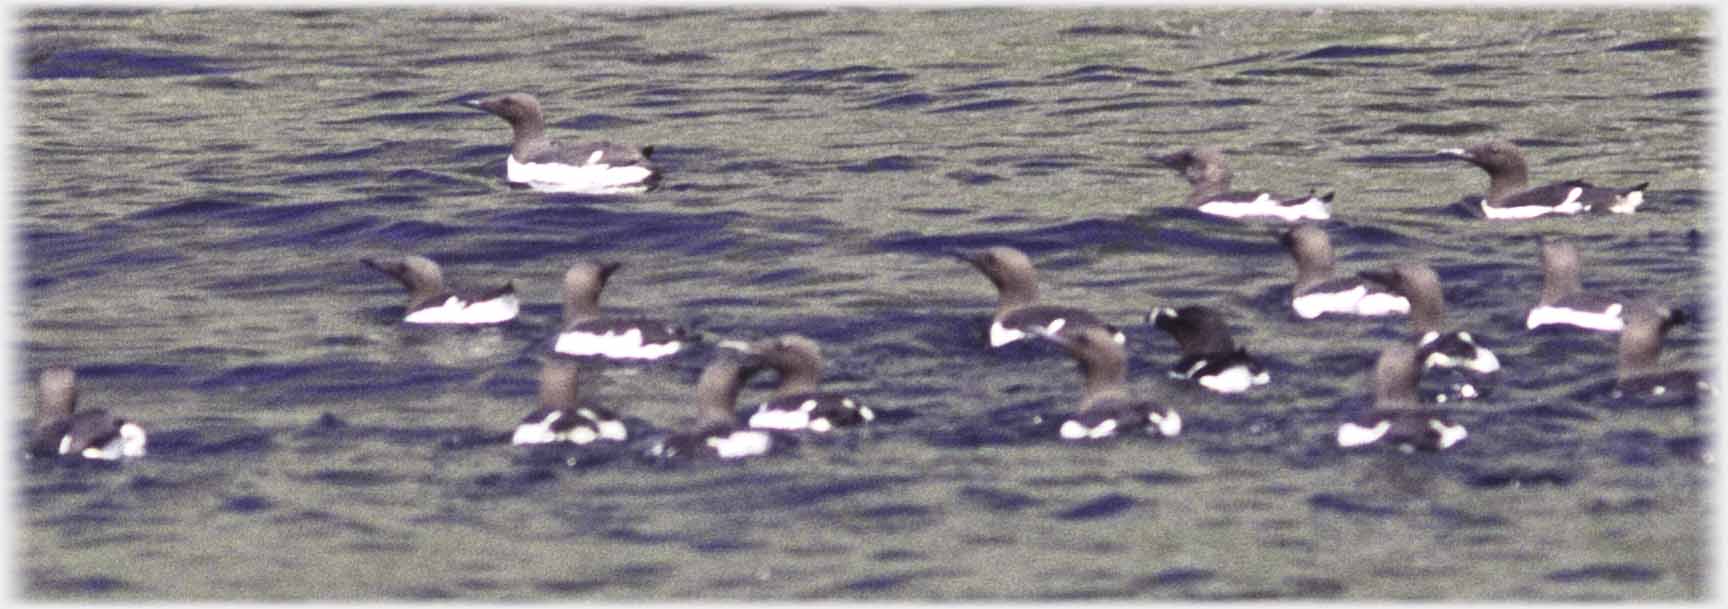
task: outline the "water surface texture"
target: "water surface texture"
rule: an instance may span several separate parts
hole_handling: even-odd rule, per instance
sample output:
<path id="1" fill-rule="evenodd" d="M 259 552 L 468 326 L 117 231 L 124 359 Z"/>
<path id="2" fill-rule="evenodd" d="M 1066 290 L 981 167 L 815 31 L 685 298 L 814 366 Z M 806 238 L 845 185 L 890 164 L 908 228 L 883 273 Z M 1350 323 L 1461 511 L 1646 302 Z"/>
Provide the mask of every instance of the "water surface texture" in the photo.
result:
<path id="1" fill-rule="evenodd" d="M 19 461 L 17 555 L 24 595 L 40 599 L 1032 599 L 1701 599 L 1710 419 L 1697 406 L 1611 402 L 1614 336 L 1522 329 L 1538 293 L 1537 236 L 1567 236 L 1584 252 L 1586 286 L 1650 293 L 1700 318 L 1670 334 L 1666 362 L 1703 365 L 1710 321 L 1704 260 L 1709 107 L 1704 10 L 1492 11 L 1066 10 L 650 10 L 596 12 L 521 10 L 37 10 L 18 14 L 18 222 L 23 333 L 14 419 L 20 441 L 28 430 L 35 369 L 75 364 L 85 407 L 108 407 L 149 423 L 150 456 L 122 464 Z M 669 362 L 594 367 L 588 395 L 627 414 L 643 441 L 691 422 L 691 386 L 717 340 L 799 332 L 824 344 L 829 387 L 853 393 L 883 414 L 870 430 L 803 442 L 788 455 L 746 463 L 661 465 L 639 458 L 641 444 L 611 451 L 511 448 L 508 432 L 533 406 L 541 350 L 558 325 L 560 276 L 582 258 L 622 260 L 603 302 L 614 311 L 680 319 L 710 339 Z M 1268 226 L 1212 221 L 1180 207 L 1188 185 L 1146 157 L 1206 142 L 1226 148 L 1241 187 L 1338 191 L 1330 232 L 1346 273 L 1410 256 L 1439 270 L 1454 321 L 1501 354 L 1506 379 L 1482 400 L 1444 408 L 1472 431 L 1466 443 L 1445 455 L 1339 450 L 1330 436 L 1365 404 L 1365 374 L 1378 350 L 1409 333 L 1405 319 L 1296 321 L 1285 303 L 1294 271 Z M 1179 440 L 1131 438 L 1084 447 L 1057 442 L 1052 422 L 1079 402 L 1075 365 L 1048 344 L 987 351 L 982 336 L 995 295 L 985 278 L 944 251 L 1000 244 L 1025 249 L 1040 267 L 1047 299 L 1090 308 L 1127 329 L 1134 390 L 1173 402 L 1188 422 Z M 556 137 L 655 144 L 667 175 L 663 188 L 639 197 L 547 196 L 503 183 L 508 126 L 456 102 L 514 90 L 538 95 Z M 1536 182 L 1581 177 L 1613 185 L 1652 184 L 1637 215 L 1487 223 L 1448 206 L 1487 187 L 1480 170 L 1429 153 L 1499 136 L 1523 145 Z M 1228 399 L 1187 390 L 1162 375 L 1178 356 L 1172 340 L 1142 323 L 1152 306 L 1218 306 L 1244 345 L 1268 359 L 1272 385 Z M 517 280 L 524 314 L 503 328 L 445 330 L 402 327 L 403 291 L 359 258 L 425 253 L 459 286 Z M 766 396 L 767 374 L 745 391 L 745 403 Z"/>

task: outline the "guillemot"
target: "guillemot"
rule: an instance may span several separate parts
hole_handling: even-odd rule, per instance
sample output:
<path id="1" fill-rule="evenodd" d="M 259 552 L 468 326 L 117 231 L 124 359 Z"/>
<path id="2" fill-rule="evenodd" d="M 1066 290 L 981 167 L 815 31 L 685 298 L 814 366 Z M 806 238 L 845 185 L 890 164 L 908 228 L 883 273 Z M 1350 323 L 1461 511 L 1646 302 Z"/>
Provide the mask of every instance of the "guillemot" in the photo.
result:
<path id="1" fill-rule="evenodd" d="M 1076 361 L 1083 379 L 1082 400 L 1077 412 L 1066 417 L 1058 430 L 1061 438 L 1068 440 L 1093 440 L 1141 430 L 1159 437 L 1174 437 L 1181 432 L 1182 419 L 1175 409 L 1131 396 L 1126 386 L 1126 351 L 1108 329 L 1097 325 L 1076 331 L 1056 331 L 1034 327 L 1036 335 L 1051 340 L 1064 348 Z"/>
<path id="2" fill-rule="evenodd" d="M 1330 204 L 1335 194 L 1331 192 L 1321 195 L 1290 196 L 1264 191 L 1230 191 L 1233 175 L 1224 158 L 1222 149 L 1215 146 L 1187 148 L 1171 154 L 1154 157 L 1158 161 L 1181 174 L 1191 184 L 1192 190 L 1186 200 L 1187 204 L 1206 214 L 1230 218 L 1269 217 L 1291 222 L 1306 220 L 1325 220 L 1330 218 Z"/>
<path id="3" fill-rule="evenodd" d="M 677 353 L 691 336 L 684 328 L 661 321 L 641 318 L 613 318 L 603 316 L 599 304 L 600 295 L 611 275 L 622 267 L 622 263 L 581 261 L 572 265 L 564 275 L 563 298 L 563 325 L 553 345 L 554 352 L 576 356 L 597 356 L 614 359 L 654 360 Z"/>
<path id="4" fill-rule="evenodd" d="M 1445 401 L 1455 397 L 1472 401 L 1498 381 L 1500 358 L 1479 343 L 1471 333 L 1446 327 L 1446 295 L 1439 287 L 1439 273 L 1434 273 L 1434 269 L 1415 260 L 1357 274 L 1364 278 L 1380 282 L 1410 301 L 1410 324 L 1415 330 L 1415 344 L 1422 369 L 1452 370 L 1444 391 L 1434 396 L 1434 400 Z"/>
<path id="5" fill-rule="evenodd" d="M 1297 277 L 1292 289 L 1291 305 L 1297 315 L 1305 319 L 1314 319 L 1326 313 L 1371 316 L 1408 313 L 1409 303 L 1405 297 L 1392 292 L 1380 284 L 1357 277 L 1333 277 L 1334 265 L 1334 253 L 1329 238 L 1324 230 L 1315 225 L 1303 224 L 1282 233 L 1279 241 L 1297 264 Z"/>
<path id="6" fill-rule="evenodd" d="M 621 442 L 628 439 L 628 431 L 622 420 L 612 411 L 595 406 L 582 404 L 578 395 L 580 368 L 574 361 L 548 357 L 543 363 L 539 379 L 538 408 L 523 418 L 512 435 L 512 445 L 522 445 L 567 442 L 581 445 L 603 440 Z"/>
<path id="7" fill-rule="evenodd" d="M 764 366 L 776 370 L 780 378 L 772 398 L 760 405 L 748 420 L 749 427 L 785 430 L 805 430 L 822 433 L 841 427 L 860 425 L 872 421 L 876 416 L 871 409 L 844 393 L 819 391 L 818 387 L 823 361 L 819 346 L 811 339 L 798 335 L 786 335 L 753 342 L 749 351 L 759 358 Z"/>
<path id="8" fill-rule="evenodd" d="M 424 256 L 408 256 L 395 259 L 364 258 L 360 261 L 365 265 L 394 277 L 409 291 L 409 300 L 403 322 L 420 324 L 494 324 L 510 321 L 517 316 L 520 306 L 513 282 L 476 294 L 461 294 L 452 292 L 445 287 L 440 266 Z"/>
<path id="9" fill-rule="evenodd" d="M 1519 147 L 1509 141 L 1493 140 L 1462 149 L 1439 150 L 1439 155 L 1466 160 L 1482 169 L 1490 175 L 1490 187 L 1478 205 L 1484 216 L 1491 219 L 1523 219 L 1552 214 L 1566 215 L 1589 212 L 1625 214 L 1633 213 L 1642 202 L 1648 182 L 1629 188 L 1613 188 L 1599 187 L 1582 180 L 1569 180 L 1532 188 L 1528 187 L 1528 172 L 1526 160 Z"/>
<path id="10" fill-rule="evenodd" d="M 1371 375 L 1373 406 L 1370 411 L 1340 426 L 1335 438 L 1339 447 L 1350 448 L 1379 443 L 1394 446 L 1405 453 L 1415 450 L 1435 451 L 1450 448 L 1469 436 L 1463 425 L 1424 409 L 1416 394 L 1422 369 L 1417 359 L 1417 347 L 1404 343 L 1395 343 L 1381 352 Z"/>
<path id="11" fill-rule="evenodd" d="M 526 93 L 513 93 L 485 99 L 465 101 L 466 105 L 487 111 L 509 122 L 513 132 L 511 151 L 507 159 L 507 178 L 510 182 L 524 184 L 541 191 L 600 194 L 645 192 L 656 187 L 660 180 L 660 171 L 650 160 L 654 147 L 631 148 L 605 141 L 578 143 L 560 143 L 545 136 L 545 121 L 538 99 Z"/>
<path id="12" fill-rule="evenodd" d="M 986 249 L 955 252 L 955 256 L 971 264 L 986 276 L 998 290 L 998 303 L 989 332 L 990 347 L 1000 347 L 1028 336 L 1028 328 L 1035 326 L 1052 331 L 1076 331 L 1095 326 L 1106 328 L 1120 345 L 1126 342 L 1125 335 L 1090 312 L 1076 307 L 1039 304 L 1035 267 L 1024 253 L 1012 247 L 999 246 Z"/>
<path id="13" fill-rule="evenodd" d="M 1633 301 L 1625 312 L 1625 325 L 1619 335 L 1619 355 L 1617 377 L 1613 397 L 1618 398 L 1630 395 L 1655 397 L 1672 396 L 1691 397 L 1714 392 L 1697 369 L 1664 369 L 1659 364 L 1660 353 L 1665 334 L 1674 327 L 1690 321 L 1685 312 L 1647 301 Z"/>
<path id="14" fill-rule="evenodd" d="M 649 455 L 658 458 L 704 458 L 735 459 L 762 455 L 774 451 L 777 443 L 773 434 L 765 430 L 751 429 L 741 424 L 734 409 L 737 397 L 745 382 L 762 368 L 760 361 L 747 353 L 749 345 L 726 341 L 720 345 L 714 358 L 702 371 L 695 390 L 696 423 L 687 430 L 672 434 L 657 441 L 649 450 Z"/>
<path id="15" fill-rule="evenodd" d="M 1538 304 L 1529 311 L 1526 320 L 1526 328 L 1533 330 L 1543 325 L 1558 324 L 1605 332 L 1619 332 L 1623 327 L 1624 298 L 1618 295 L 1596 291 L 1586 292 L 1581 287 L 1579 253 L 1574 245 L 1561 239 L 1544 237 L 1540 243 L 1540 259 L 1543 272 L 1543 288 Z"/>
<path id="16" fill-rule="evenodd" d="M 1204 388 L 1221 393 L 1237 393 L 1269 382 L 1270 376 L 1266 368 L 1245 349 L 1236 346 L 1220 313 L 1213 308 L 1201 305 L 1192 305 L 1178 309 L 1160 308 L 1148 313 L 1147 321 L 1156 328 L 1170 334 L 1176 341 L 1183 357 L 1169 369 L 1170 377 L 1192 381 Z"/>
<path id="17" fill-rule="evenodd" d="M 1429 265 L 1419 262 L 1400 262 L 1385 268 L 1361 272 L 1360 276 L 1383 284 L 1407 298 L 1410 304 L 1410 318 L 1416 335 L 1417 355 L 1424 368 L 1460 369 L 1478 375 L 1492 375 L 1501 369 L 1500 361 L 1493 352 L 1481 346 L 1469 332 L 1448 328 L 1444 322 L 1446 311 L 1443 293 L 1437 273 Z M 1476 397 L 1481 393 L 1474 380 L 1465 380 L 1450 387 L 1454 394 L 1466 399 Z"/>
<path id="18" fill-rule="evenodd" d="M 139 424 L 114 415 L 102 409 L 91 409 L 75 412 L 77 397 L 74 369 L 54 366 L 39 373 L 37 410 L 27 453 L 32 458 L 50 458 L 58 456 L 70 456 L 99 460 L 114 460 L 126 457 L 138 457 L 146 455 L 147 433 Z"/>

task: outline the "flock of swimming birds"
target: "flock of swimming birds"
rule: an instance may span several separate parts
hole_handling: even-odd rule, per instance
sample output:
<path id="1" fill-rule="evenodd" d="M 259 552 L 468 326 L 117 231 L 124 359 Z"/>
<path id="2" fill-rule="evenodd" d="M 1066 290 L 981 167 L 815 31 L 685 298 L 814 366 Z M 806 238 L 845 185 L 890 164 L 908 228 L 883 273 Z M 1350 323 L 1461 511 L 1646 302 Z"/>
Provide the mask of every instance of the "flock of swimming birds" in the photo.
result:
<path id="1" fill-rule="evenodd" d="M 1294 225 L 1278 237 L 1298 268 L 1289 304 L 1297 317 L 1409 315 L 1415 338 L 1384 348 L 1371 371 L 1373 408 L 1339 426 L 1335 440 L 1342 448 L 1384 443 L 1405 451 L 1450 449 L 1469 436 L 1463 425 L 1426 409 L 1417 389 L 1425 370 L 1452 369 L 1464 378 L 1435 399 L 1477 397 L 1476 382 L 1500 375 L 1500 360 L 1465 331 L 1448 326 L 1439 276 L 1426 263 L 1404 262 L 1347 276 L 1334 276 L 1334 253 L 1327 233 L 1314 222 L 1329 219 L 1333 193 L 1294 196 L 1231 189 L 1232 174 L 1219 148 L 1199 146 L 1155 158 L 1191 183 L 1188 205 L 1207 215 L 1234 219 L 1279 221 Z M 772 453 L 788 434 L 820 434 L 872 422 L 876 413 L 852 396 L 820 389 L 823 358 L 818 343 L 800 335 L 786 335 L 752 341 L 721 340 L 695 386 L 696 423 L 686 431 L 667 435 L 647 450 L 651 456 L 737 458 Z M 1001 246 L 952 253 L 985 275 L 998 291 L 998 303 L 986 336 L 992 348 L 1023 340 L 1048 341 L 1073 358 L 1084 380 L 1080 404 L 1058 427 L 1063 440 L 1090 441 L 1133 433 L 1161 437 L 1179 436 L 1183 419 L 1174 406 L 1135 396 L 1128 387 L 1125 337 L 1121 330 L 1083 309 L 1040 302 L 1035 266 L 1022 251 Z M 513 445 L 626 442 L 632 434 L 618 414 L 580 399 L 580 362 L 598 360 L 657 360 L 681 352 L 697 336 L 680 326 L 656 320 L 606 316 L 599 304 L 600 294 L 620 263 L 580 261 L 563 278 L 563 324 L 547 348 L 539 381 L 538 405 L 511 434 Z M 1561 239 L 1543 239 L 1540 252 L 1544 281 L 1540 298 L 1525 320 L 1528 329 L 1554 325 L 1619 334 L 1617 394 L 1697 395 L 1711 391 L 1698 370 L 1666 370 L 1658 363 L 1663 336 L 1687 316 L 1652 299 L 1582 290 L 1577 248 Z M 632 148 L 605 142 L 563 143 L 547 138 L 540 104 L 531 94 L 516 93 L 463 103 L 502 117 L 514 132 L 505 172 L 507 181 L 544 192 L 639 193 L 654 189 L 662 177 L 651 147 Z M 1486 219 L 1522 219 L 1553 215 L 1634 213 L 1648 185 L 1611 189 L 1576 180 L 1529 187 L 1525 157 L 1510 141 L 1492 141 L 1439 154 L 1471 162 L 1490 174 L 1490 189 L 1470 209 Z M 76 410 L 75 374 L 70 367 L 52 367 L 40 372 L 35 423 L 28 455 L 110 460 L 145 455 L 147 441 L 144 426 L 100 409 Z M 1145 321 L 1173 338 L 1181 354 L 1168 375 L 1209 391 L 1232 395 L 1269 383 L 1268 369 L 1232 340 L 1224 315 L 1209 306 L 1154 309 Z M 365 265 L 396 278 L 409 292 L 404 324 L 469 326 L 510 322 L 521 308 L 512 283 L 480 293 L 455 293 L 446 286 L 439 265 L 423 256 L 362 260 Z M 754 375 L 771 369 L 779 376 L 773 395 L 741 420 L 734 407 L 741 388 Z"/>

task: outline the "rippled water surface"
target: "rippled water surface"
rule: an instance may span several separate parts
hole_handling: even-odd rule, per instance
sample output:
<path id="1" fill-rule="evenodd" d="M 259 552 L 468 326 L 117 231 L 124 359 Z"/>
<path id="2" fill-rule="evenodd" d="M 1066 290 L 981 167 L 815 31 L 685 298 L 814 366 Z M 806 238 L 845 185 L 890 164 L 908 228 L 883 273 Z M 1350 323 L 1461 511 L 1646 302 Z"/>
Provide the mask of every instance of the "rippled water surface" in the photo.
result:
<path id="1" fill-rule="evenodd" d="M 1651 293 L 1701 317 L 1671 334 L 1665 361 L 1700 365 L 1706 353 L 1705 133 L 1709 124 L 1703 11 L 649 10 L 602 12 L 506 10 L 42 10 L 19 13 L 16 220 L 24 256 L 17 437 L 28 428 L 32 371 L 60 363 L 79 367 L 83 405 L 111 407 L 150 424 L 150 457 L 121 465 L 21 461 L 17 561 L 27 597 L 54 599 L 1156 598 L 1693 599 L 1703 597 L 1709 418 L 1697 407 L 1615 404 L 1604 396 L 1615 367 L 1612 336 L 1521 328 L 1540 288 L 1536 236 L 1567 235 L 1584 251 L 1586 285 Z M 583 257 L 624 261 L 605 298 L 612 310 L 676 318 L 715 338 L 799 332 L 823 342 L 830 386 L 859 396 L 885 414 L 870 430 L 802 444 L 789 455 L 746 463 L 659 465 L 620 451 L 513 449 L 507 433 L 533 405 L 540 348 L 558 325 L 560 274 Z M 1266 226 L 1212 221 L 1180 208 L 1188 186 L 1146 156 L 1204 142 L 1226 147 L 1240 186 L 1339 192 L 1329 232 L 1349 272 L 1405 257 L 1429 261 L 1444 279 L 1452 319 L 1501 353 L 1507 377 L 1486 399 L 1446 409 L 1472 430 L 1468 442 L 1448 454 L 1346 453 L 1330 444 L 1334 426 L 1364 405 L 1364 375 L 1377 350 L 1408 333 L 1405 319 L 1294 321 L 1285 304 L 1293 269 Z M 1175 402 L 1189 423 L 1179 440 L 1063 445 L 1048 424 L 1079 401 L 1074 364 L 1047 344 L 986 351 L 981 334 L 995 299 L 988 281 L 943 250 L 999 244 L 1024 248 L 1040 266 L 1047 299 L 1088 307 L 1128 328 L 1134 389 Z M 454 102 L 509 90 L 538 94 L 556 136 L 655 144 L 668 172 L 664 188 L 638 197 L 550 196 L 505 185 L 506 124 Z M 1487 187 L 1480 170 L 1427 155 L 1494 137 L 1522 144 L 1537 182 L 1583 176 L 1608 185 L 1653 184 L 1638 215 L 1487 223 L 1448 206 Z M 1151 306 L 1220 306 L 1243 343 L 1268 358 L 1274 384 L 1240 398 L 1198 395 L 1163 378 L 1175 343 L 1139 321 Z M 518 281 L 524 315 L 501 329 L 431 331 L 400 326 L 402 290 L 359 257 L 426 253 L 459 285 Z M 691 386 L 713 342 L 665 363 L 601 366 L 588 395 L 629 415 L 643 438 L 689 423 Z M 744 396 L 765 396 L 766 374 Z"/>

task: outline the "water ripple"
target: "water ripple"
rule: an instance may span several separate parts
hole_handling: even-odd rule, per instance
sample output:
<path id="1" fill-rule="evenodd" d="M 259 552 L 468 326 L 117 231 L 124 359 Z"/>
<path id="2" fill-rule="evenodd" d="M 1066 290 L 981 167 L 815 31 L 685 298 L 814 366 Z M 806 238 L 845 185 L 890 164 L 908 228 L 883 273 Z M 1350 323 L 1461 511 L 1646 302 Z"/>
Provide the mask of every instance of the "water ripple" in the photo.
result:
<path id="1" fill-rule="evenodd" d="M 115 79 L 152 78 L 214 74 L 232 71 L 217 59 L 195 55 L 111 48 L 92 48 L 48 51 L 31 55 L 26 68 L 27 78 L 38 80 L 76 78 Z"/>

